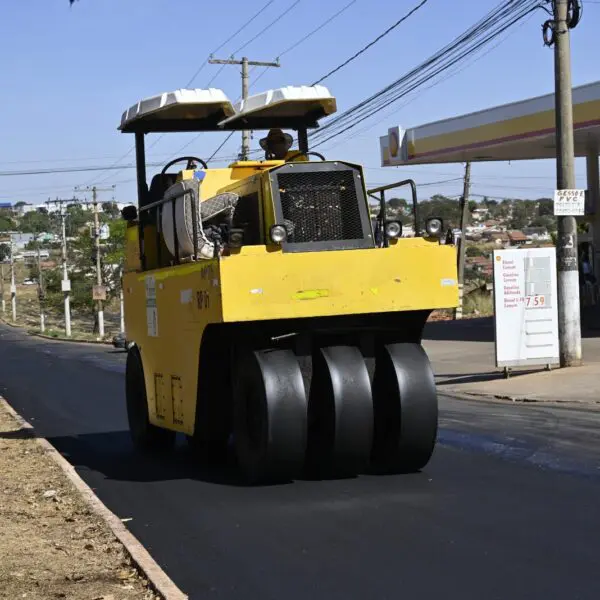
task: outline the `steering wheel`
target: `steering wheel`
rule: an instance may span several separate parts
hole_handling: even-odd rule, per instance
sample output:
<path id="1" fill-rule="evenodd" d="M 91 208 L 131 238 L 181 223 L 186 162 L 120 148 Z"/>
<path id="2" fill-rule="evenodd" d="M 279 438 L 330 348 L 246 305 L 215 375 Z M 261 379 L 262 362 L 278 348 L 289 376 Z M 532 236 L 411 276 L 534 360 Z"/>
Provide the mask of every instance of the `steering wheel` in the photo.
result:
<path id="1" fill-rule="evenodd" d="M 191 162 L 194 161 L 201 164 L 204 169 L 208 169 L 207 163 L 201 159 L 197 157 L 193 156 L 182 156 L 184 157 L 179 157 L 172 160 L 165 165 L 162 170 L 160 175 L 164 175 L 169 168 L 173 165 L 180 161 L 187 160 L 188 162 L 187 166 L 186 166 L 188 170 L 192 168 Z"/>
<path id="2" fill-rule="evenodd" d="M 308 156 L 313 155 L 319 157 L 322 161 L 326 161 L 325 157 L 319 153 L 314 151 L 310 151 L 308 152 L 300 153 L 296 156 L 292 157 L 289 162 L 296 162 L 295 158 L 302 156 Z"/>

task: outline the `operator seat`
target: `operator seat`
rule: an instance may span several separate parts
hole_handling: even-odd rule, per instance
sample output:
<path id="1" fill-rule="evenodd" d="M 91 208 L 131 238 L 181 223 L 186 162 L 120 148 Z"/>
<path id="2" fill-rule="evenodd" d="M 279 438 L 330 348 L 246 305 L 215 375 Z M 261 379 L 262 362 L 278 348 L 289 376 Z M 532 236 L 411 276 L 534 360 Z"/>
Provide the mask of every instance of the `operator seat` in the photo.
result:
<path id="1" fill-rule="evenodd" d="M 161 200 L 168 188 L 176 182 L 177 178 L 177 174 L 164 173 L 166 174 L 157 174 L 152 178 L 149 190 L 148 199 L 148 203 L 152 203 Z"/>

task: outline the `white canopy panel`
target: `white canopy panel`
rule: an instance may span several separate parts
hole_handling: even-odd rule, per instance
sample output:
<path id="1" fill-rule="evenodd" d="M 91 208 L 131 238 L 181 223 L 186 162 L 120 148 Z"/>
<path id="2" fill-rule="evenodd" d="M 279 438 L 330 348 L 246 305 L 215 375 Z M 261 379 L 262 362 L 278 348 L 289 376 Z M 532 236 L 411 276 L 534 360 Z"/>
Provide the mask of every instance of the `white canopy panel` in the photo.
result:
<path id="1" fill-rule="evenodd" d="M 207 131 L 219 129 L 219 122 L 235 114 L 235 110 L 231 102 L 222 90 L 211 88 L 209 89 L 181 89 L 144 99 L 135 104 L 123 113 L 119 129 L 124 132 L 142 131 L 147 132 L 170 131 Z"/>
<path id="2" fill-rule="evenodd" d="M 254 129 L 317 127 L 319 119 L 337 112 L 336 100 L 325 86 L 289 86 L 266 91 L 249 97 L 237 103 L 235 107 L 235 115 L 225 119 L 219 124 L 226 129 L 237 129 L 241 128 Z"/>

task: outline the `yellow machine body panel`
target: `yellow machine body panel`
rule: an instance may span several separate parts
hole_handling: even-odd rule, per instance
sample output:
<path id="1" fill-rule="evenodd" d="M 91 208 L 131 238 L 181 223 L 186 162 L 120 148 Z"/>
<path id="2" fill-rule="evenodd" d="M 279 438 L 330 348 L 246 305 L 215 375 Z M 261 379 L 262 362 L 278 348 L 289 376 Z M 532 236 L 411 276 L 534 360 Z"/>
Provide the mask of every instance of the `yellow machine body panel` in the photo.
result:
<path id="1" fill-rule="evenodd" d="M 175 266 L 151 271 L 126 273 L 123 278 L 125 293 L 125 312 L 127 316 L 127 338 L 136 341 L 144 360 L 144 372 L 151 423 L 190 434 L 193 433 L 198 382 L 200 343 L 204 329 L 208 323 L 217 323 L 221 321 L 222 307 L 220 302 L 218 265 L 216 260 L 212 260 Z"/>
<path id="2" fill-rule="evenodd" d="M 222 258 L 220 263 L 223 311 L 223 320 L 229 322 L 307 317 L 366 314 L 396 311 L 411 311 L 455 307 L 458 301 L 458 288 L 456 278 L 456 252 L 454 248 L 430 242 L 422 238 L 404 238 L 387 248 L 377 248 L 361 250 L 295 253 L 285 253 L 258 246 L 243 248 L 239 254 Z"/>

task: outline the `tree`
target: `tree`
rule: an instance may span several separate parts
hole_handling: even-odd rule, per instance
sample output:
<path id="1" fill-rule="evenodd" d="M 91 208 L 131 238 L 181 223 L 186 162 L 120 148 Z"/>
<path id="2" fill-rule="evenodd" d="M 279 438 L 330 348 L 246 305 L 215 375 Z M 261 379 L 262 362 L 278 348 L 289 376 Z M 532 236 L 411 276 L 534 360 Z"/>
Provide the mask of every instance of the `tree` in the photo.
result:
<path id="1" fill-rule="evenodd" d="M 3 215 L 0 215 L 0 231 L 13 231 L 16 229 L 16 225 L 15 221 L 11 218 L 7 216 Z"/>
<path id="2" fill-rule="evenodd" d="M 51 227 L 51 219 L 47 212 L 36 211 L 32 211 L 25 214 L 21 220 L 19 228 L 22 233 L 32 233 L 37 234 L 49 231 Z"/>
<path id="3" fill-rule="evenodd" d="M 74 237 L 84 228 L 85 228 L 90 219 L 90 214 L 81 207 L 83 206 L 76 204 L 67 205 L 66 212 L 66 233 L 68 237 Z"/>
<path id="4" fill-rule="evenodd" d="M 465 252 L 467 257 L 471 257 L 486 256 L 486 253 L 479 248 L 479 247 L 472 245 L 468 245 Z"/>
<path id="5" fill-rule="evenodd" d="M 406 199 L 402 198 L 390 198 L 387 202 L 388 207 L 393 210 L 400 211 L 405 211 L 408 207 L 408 203 Z"/>
<path id="6" fill-rule="evenodd" d="M 112 219 L 116 219 L 120 217 L 120 212 L 116 202 L 105 202 L 101 204 L 103 213 Z"/>
<path id="7" fill-rule="evenodd" d="M 538 205 L 538 216 L 542 217 L 543 216 L 553 216 L 554 211 L 553 204 L 553 200 L 548 198 L 542 198 L 537 201 Z"/>

